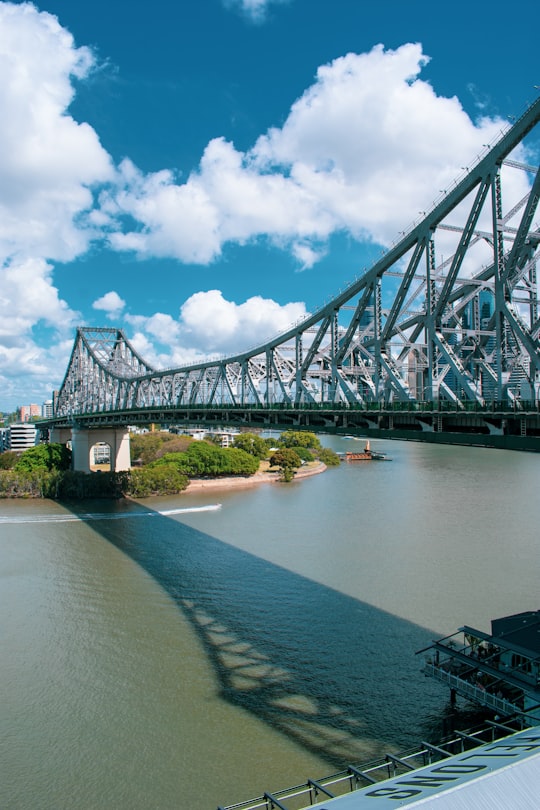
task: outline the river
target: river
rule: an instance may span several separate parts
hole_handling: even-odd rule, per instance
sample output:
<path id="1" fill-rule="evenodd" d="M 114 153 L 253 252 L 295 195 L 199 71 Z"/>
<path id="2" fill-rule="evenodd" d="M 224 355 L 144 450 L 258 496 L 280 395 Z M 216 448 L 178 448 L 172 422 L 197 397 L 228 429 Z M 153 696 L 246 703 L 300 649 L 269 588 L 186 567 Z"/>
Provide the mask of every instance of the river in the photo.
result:
<path id="1" fill-rule="evenodd" d="M 0 501 L 0 608 L 2 617 L 0 805 L 4 810 L 173 810 L 209 810 L 330 773 L 348 762 L 357 764 L 441 733 L 448 710 L 448 691 L 423 677 L 417 649 L 465 624 L 489 631 L 491 618 L 538 608 L 540 459 L 537 455 L 489 449 L 378 441 L 375 447 L 393 457 L 389 462 L 347 464 L 290 485 L 266 484 L 254 489 L 114 503 L 61 504 L 48 501 Z M 359 449 L 357 440 L 325 436 L 323 442 L 337 450 Z M 221 509 L 200 511 L 220 502 Z"/>

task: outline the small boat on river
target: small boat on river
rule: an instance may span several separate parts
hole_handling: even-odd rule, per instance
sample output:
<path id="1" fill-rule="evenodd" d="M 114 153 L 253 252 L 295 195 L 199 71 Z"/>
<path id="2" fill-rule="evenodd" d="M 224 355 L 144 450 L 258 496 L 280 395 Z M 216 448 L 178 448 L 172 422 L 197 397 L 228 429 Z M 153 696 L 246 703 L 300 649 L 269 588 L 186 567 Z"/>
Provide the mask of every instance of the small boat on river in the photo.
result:
<path id="1" fill-rule="evenodd" d="M 345 452 L 345 459 L 347 462 L 360 461 L 376 461 L 391 460 L 386 456 L 387 455 L 371 449 L 369 440 L 367 440 L 365 448 L 362 452 Z"/>

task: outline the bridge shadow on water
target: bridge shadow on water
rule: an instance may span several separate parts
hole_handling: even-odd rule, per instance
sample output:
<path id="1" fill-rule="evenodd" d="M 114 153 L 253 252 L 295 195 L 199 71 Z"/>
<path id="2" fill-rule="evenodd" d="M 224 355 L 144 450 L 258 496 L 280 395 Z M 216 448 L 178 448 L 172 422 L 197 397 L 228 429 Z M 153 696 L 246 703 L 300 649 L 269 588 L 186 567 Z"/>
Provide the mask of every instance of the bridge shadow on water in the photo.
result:
<path id="1" fill-rule="evenodd" d="M 126 501 L 105 506 L 114 520 L 92 520 L 90 515 L 102 506 L 94 503 L 62 504 L 148 572 L 167 591 L 196 630 L 214 668 L 222 697 L 278 730 L 338 768 L 376 758 L 387 750 L 402 750 L 423 740 L 440 740 L 450 716 L 446 689 L 421 675 L 421 659 L 413 653 L 429 644 L 433 637 L 429 631 L 227 544 L 182 522 L 180 514 L 173 518 L 150 512 L 133 520 L 132 513 L 143 511 L 143 506 Z"/>

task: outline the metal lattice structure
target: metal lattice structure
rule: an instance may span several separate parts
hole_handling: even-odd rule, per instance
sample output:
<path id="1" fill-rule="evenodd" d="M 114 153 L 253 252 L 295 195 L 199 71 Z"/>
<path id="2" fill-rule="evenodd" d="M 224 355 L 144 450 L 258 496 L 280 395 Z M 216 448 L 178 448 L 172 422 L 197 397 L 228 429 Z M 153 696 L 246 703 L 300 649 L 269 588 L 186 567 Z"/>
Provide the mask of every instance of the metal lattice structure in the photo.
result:
<path id="1" fill-rule="evenodd" d="M 540 232 L 535 222 L 540 190 L 539 168 L 510 158 L 511 154 L 535 128 L 540 120 L 540 99 L 523 114 L 440 201 L 366 272 L 322 308 L 276 338 L 241 354 L 170 370 L 154 371 L 135 351 L 120 329 L 79 328 L 69 366 L 56 404 L 57 417 L 135 409 L 211 406 L 270 407 L 277 404 L 309 407 L 321 403 L 360 408 L 404 401 L 421 403 L 446 401 L 458 410 L 495 402 L 519 408 L 522 402 L 537 401 L 540 382 L 540 324 L 536 267 Z M 505 186 L 512 187 L 512 172 L 526 173 L 526 193 L 505 207 Z"/>

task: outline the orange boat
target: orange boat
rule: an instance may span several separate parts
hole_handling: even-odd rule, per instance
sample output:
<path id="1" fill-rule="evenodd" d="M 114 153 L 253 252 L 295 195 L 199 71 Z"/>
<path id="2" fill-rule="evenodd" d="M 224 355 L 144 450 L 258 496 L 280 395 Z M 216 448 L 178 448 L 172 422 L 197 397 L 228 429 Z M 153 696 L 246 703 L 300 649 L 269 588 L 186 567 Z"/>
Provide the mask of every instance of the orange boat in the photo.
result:
<path id="1" fill-rule="evenodd" d="M 388 460 L 385 454 L 371 450 L 369 439 L 363 451 L 358 453 L 352 452 L 345 452 L 345 458 L 346 462 L 359 461 Z"/>

